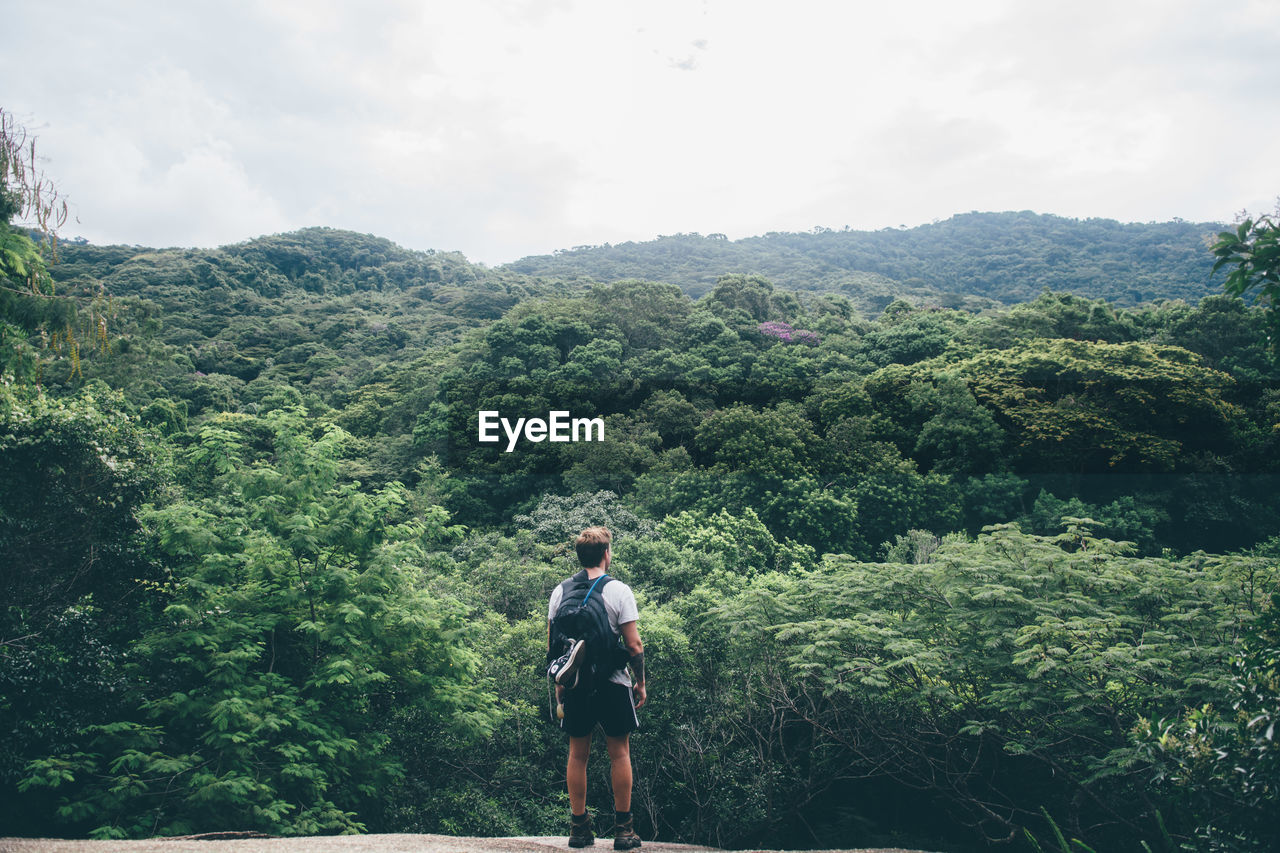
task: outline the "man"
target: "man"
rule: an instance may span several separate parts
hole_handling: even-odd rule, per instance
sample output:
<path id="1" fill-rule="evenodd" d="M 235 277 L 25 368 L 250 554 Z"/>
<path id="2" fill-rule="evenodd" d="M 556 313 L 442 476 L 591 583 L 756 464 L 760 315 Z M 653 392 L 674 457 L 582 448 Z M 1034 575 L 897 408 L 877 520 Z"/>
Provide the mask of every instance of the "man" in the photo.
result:
<path id="1" fill-rule="evenodd" d="M 606 575 L 611 563 L 611 532 L 605 527 L 594 527 L 583 530 L 575 542 L 575 551 L 583 569 L 556 587 L 549 603 L 548 658 L 561 653 L 562 636 L 556 621 L 562 603 L 605 608 L 610 634 L 604 641 L 613 648 L 595 650 L 592 664 L 574 648 L 567 671 L 557 675 L 556 699 L 563 704 L 562 728 L 569 734 L 569 753 L 566 776 L 572 816 L 569 846 L 579 848 L 594 844 L 594 831 L 586 809 L 587 767 L 592 733 L 597 724 L 604 730 L 610 763 L 615 812 L 614 850 L 630 850 L 641 846 L 631 815 L 632 772 L 628 735 L 639 727 L 636 710 L 646 702 L 644 655 L 637 625 L 638 611 L 633 593 L 627 585 Z M 628 665 L 634 676 L 634 684 L 626 669 Z"/>

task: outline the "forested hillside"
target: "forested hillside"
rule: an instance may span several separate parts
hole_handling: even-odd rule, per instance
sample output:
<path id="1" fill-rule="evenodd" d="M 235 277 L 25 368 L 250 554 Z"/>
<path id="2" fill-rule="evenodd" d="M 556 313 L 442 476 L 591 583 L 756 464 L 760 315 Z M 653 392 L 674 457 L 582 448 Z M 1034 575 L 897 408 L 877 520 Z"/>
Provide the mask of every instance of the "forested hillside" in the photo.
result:
<path id="1" fill-rule="evenodd" d="M 720 235 L 679 234 L 648 242 L 582 247 L 518 261 L 508 267 L 522 273 L 567 278 L 578 276 L 606 283 L 624 279 L 647 279 L 674 283 L 696 298 L 708 292 L 721 274 L 738 273 L 762 275 L 781 288 L 798 291 L 832 291 L 847 294 L 861 309 L 878 312 L 899 295 L 915 302 L 946 307 L 979 307 L 989 300 L 1005 304 L 1028 301 L 1046 289 L 1102 299 L 1125 306 L 1161 298 L 1179 298 L 1193 302 L 1214 291 L 1206 240 L 1222 229 L 1220 224 L 1182 222 L 1135 224 L 1103 219 L 1078 220 L 1028 212 L 969 213 L 921 227 L 863 231 L 819 229 L 804 233 L 777 233 L 731 241 Z"/>
<path id="2" fill-rule="evenodd" d="M 98 366 L 131 393 L 190 398 L 203 411 L 202 399 L 227 398 L 257 379 L 308 389 L 326 403 L 341 402 L 343 394 L 366 382 L 370 371 L 458 340 L 461 331 L 495 319 L 523 298 L 554 291 L 524 277 L 472 265 L 457 253 L 413 252 L 373 236 L 316 228 L 211 250 L 156 250 L 122 246 L 62 245 L 52 272 L 55 281 L 73 292 L 109 294 L 113 303 L 112 354 Z M 129 381 L 122 374 L 145 367 L 146 382 Z M 202 380 L 203 394 L 188 387 L 193 376 Z M 44 381 L 60 382 L 56 374 Z"/>
<path id="3" fill-rule="evenodd" d="M 511 835 L 560 834 L 566 819 L 563 737 L 546 718 L 546 596 L 572 568 L 567 545 L 582 526 L 606 523 L 615 533 L 614 573 L 636 589 L 652 676 L 634 751 L 637 825 L 645 836 L 739 847 L 905 844 L 956 851 L 1053 838 L 1053 825 L 1099 849 L 1172 849 L 1181 842 L 1261 850 L 1274 841 L 1275 751 L 1256 734 L 1274 720 L 1277 583 L 1280 579 L 1280 370 L 1268 343 L 1266 310 L 1212 290 L 1202 225 L 1131 226 L 1004 214 L 961 217 L 915 231 L 778 235 L 740 242 L 685 236 L 486 269 L 455 254 L 407 251 L 378 238 L 319 228 L 206 251 L 62 245 L 37 287 L 9 269 L 0 315 L 0 552 L 5 602 L 0 638 L 0 786 L 8 803 L 0 834 L 144 836 L 246 828 L 284 834 L 372 830 Z M 478 412 L 543 419 L 554 409 L 604 421 L 604 441 L 479 441 Z M 591 803 L 607 803 L 607 777 L 592 774 Z"/>

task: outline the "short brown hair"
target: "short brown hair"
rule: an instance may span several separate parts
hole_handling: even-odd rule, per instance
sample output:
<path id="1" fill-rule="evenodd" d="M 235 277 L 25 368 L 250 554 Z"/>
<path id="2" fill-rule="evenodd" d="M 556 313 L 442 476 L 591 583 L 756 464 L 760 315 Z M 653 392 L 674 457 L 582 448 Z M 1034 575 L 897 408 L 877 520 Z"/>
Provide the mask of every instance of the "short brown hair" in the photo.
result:
<path id="1" fill-rule="evenodd" d="M 604 558 L 605 552 L 609 549 L 611 541 L 611 533 L 606 527 L 598 526 L 585 529 L 580 533 L 575 543 L 575 550 L 580 563 L 585 568 L 592 568 L 600 565 Z"/>

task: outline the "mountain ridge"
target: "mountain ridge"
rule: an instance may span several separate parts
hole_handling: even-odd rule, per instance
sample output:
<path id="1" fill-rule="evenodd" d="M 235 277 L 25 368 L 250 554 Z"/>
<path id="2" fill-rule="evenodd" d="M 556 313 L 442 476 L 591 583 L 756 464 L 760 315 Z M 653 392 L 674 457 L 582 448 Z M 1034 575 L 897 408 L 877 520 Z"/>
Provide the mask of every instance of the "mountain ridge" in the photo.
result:
<path id="1" fill-rule="evenodd" d="M 104 281 L 110 292 L 124 296 L 140 285 L 128 266 L 147 258 L 184 262 L 236 273 L 240 285 L 277 292 L 281 285 L 296 284 L 314 292 L 325 292 L 321 279 L 346 278 L 346 289 L 404 289 L 423 284 L 458 288 L 462 291 L 515 291 L 572 290 L 629 279 L 674 283 L 695 300 L 709 292 L 724 274 L 745 274 L 766 277 L 778 288 L 805 293 L 842 292 L 867 314 L 876 314 L 898 297 L 917 304 L 971 310 L 1030 301 L 1048 289 L 1127 305 L 1172 298 L 1194 302 L 1221 289 L 1211 275 L 1213 258 L 1205 248 L 1225 223 L 1183 221 L 1127 223 L 1101 217 L 1080 219 L 1023 211 L 971 212 L 920 226 L 872 231 L 816 228 L 806 232 L 773 232 L 731 241 L 721 234 L 676 233 L 649 240 L 575 247 L 494 266 L 469 261 L 461 252 L 406 248 L 384 237 L 321 225 L 251 238 L 211 249 L 62 243 L 53 272 L 63 282 L 86 276 Z"/>
<path id="2" fill-rule="evenodd" d="M 1105 218 L 1075 219 L 1027 211 L 992 213 L 972 212 L 914 228 L 871 231 L 817 229 L 807 232 L 776 232 L 731 241 L 722 235 L 676 234 L 649 241 L 585 247 L 521 259 L 503 268 L 530 275 L 567 278 L 578 276 L 605 283 L 628 278 L 653 279 L 676 284 L 695 298 L 710 290 L 719 276 L 730 273 L 761 274 L 782 289 L 845 293 L 867 311 L 876 312 L 899 296 L 944 307 L 975 308 L 988 301 L 1006 304 L 1029 301 L 1045 290 L 1064 291 L 1127 305 L 1163 298 L 1182 298 L 1193 303 L 1218 288 L 1210 279 L 1213 258 L 1206 250 L 1207 240 L 1226 226 L 1220 223 L 1192 223 L 1177 219 L 1160 223 L 1123 223 Z"/>

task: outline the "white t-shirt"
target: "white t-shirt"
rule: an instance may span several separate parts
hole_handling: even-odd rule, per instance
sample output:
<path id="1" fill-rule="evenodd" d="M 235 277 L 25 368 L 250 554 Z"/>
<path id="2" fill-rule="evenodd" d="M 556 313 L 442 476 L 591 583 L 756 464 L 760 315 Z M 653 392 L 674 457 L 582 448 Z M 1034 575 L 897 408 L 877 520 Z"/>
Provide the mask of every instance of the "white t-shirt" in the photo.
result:
<path id="1" fill-rule="evenodd" d="M 601 596 L 604 603 L 610 626 L 615 636 L 621 636 L 620 626 L 638 620 L 638 609 L 633 592 L 628 585 L 610 576 L 611 580 L 598 586 L 591 594 Z M 562 587 L 558 584 L 553 590 L 550 600 L 548 612 L 548 620 L 553 619 L 562 598 Z M 610 680 L 627 687 L 633 686 L 630 676 L 625 666 L 612 673 Z"/>

